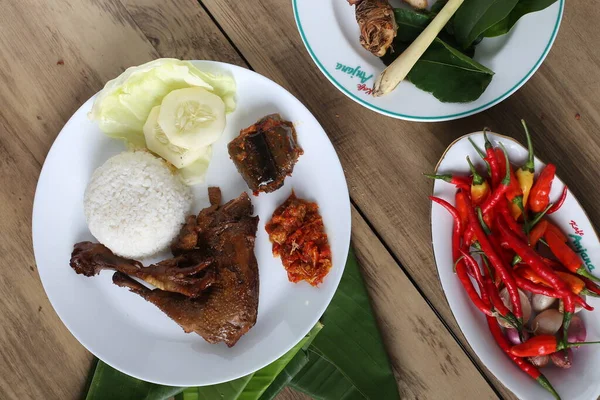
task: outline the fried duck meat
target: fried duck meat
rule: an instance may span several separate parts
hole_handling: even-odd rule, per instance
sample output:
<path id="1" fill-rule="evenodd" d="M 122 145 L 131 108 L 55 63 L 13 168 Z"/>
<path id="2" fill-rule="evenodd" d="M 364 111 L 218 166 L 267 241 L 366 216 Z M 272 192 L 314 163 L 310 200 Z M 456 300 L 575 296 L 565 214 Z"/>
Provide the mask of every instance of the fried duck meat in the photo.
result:
<path id="1" fill-rule="evenodd" d="M 291 175 L 298 158 L 303 152 L 297 141 L 296 130 L 291 122 L 282 120 L 279 114 L 272 114 L 263 118 L 253 125 L 241 131 L 239 136 L 228 144 L 228 152 L 236 167 L 241 175 L 256 196 L 259 192 L 272 192 L 283 186 L 284 180 L 287 176 Z"/>
<path id="2" fill-rule="evenodd" d="M 89 277 L 97 274 L 104 269 L 115 270 L 140 279 L 156 287 L 166 291 L 179 293 L 191 297 L 197 297 L 215 281 L 215 274 L 213 268 L 207 268 L 212 264 L 212 260 L 202 256 L 197 252 L 191 252 L 145 267 L 140 262 L 115 255 L 110 249 L 100 243 L 80 242 L 75 245 L 71 257 L 70 265 L 78 273 Z"/>
<path id="3" fill-rule="evenodd" d="M 376 56 L 381 57 L 385 54 L 392 44 L 397 32 L 398 27 L 395 20 L 394 11 L 388 0 L 348 0 L 349 4 L 355 5 L 355 14 L 360 30 L 360 42 L 362 46 Z"/>
<path id="4" fill-rule="evenodd" d="M 211 343 L 225 342 L 231 348 L 256 322 L 258 307 L 259 284 L 258 267 L 254 252 L 254 245 L 258 221 L 258 217 L 252 217 L 253 208 L 249 197 L 246 193 L 220 207 L 220 190 L 211 187 L 213 193 L 209 195 L 211 206 L 201 211 L 193 224 L 189 218 L 185 228 L 188 243 L 195 242 L 194 250 L 211 257 L 215 264 L 215 280 L 211 287 L 201 296 L 193 299 L 176 293 L 171 293 L 158 289 L 150 290 L 127 276 L 118 272 L 113 275 L 113 283 L 129 289 L 155 305 L 183 328 L 185 332 L 195 332 Z M 173 250 L 177 252 L 186 251 L 180 247 L 174 246 Z M 192 238 L 194 231 L 198 236 Z"/>

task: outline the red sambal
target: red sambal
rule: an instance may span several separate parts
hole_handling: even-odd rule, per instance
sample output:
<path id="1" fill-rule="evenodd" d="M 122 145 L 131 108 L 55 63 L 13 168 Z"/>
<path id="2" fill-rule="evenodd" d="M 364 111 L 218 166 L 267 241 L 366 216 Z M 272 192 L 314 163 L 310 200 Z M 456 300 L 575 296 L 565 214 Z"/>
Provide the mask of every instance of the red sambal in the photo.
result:
<path id="1" fill-rule="evenodd" d="M 331 268 L 331 251 L 324 228 L 323 221 L 318 211 L 318 205 L 296 197 L 293 191 L 289 198 L 275 210 L 271 220 L 266 226 L 266 230 L 273 245 L 273 254 L 280 257 L 288 275 L 288 279 L 294 283 L 304 280 L 314 286 L 320 284 Z"/>

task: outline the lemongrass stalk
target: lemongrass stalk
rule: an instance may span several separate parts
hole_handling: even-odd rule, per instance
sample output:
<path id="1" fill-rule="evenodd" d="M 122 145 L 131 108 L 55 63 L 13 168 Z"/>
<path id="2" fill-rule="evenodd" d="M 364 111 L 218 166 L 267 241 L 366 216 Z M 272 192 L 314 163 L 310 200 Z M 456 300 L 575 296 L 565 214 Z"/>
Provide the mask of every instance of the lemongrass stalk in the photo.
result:
<path id="1" fill-rule="evenodd" d="M 373 92 L 373 96 L 378 97 L 389 93 L 394 90 L 399 83 L 403 80 L 440 32 L 462 4 L 464 0 L 449 0 L 438 14 L 424 30 L 399 57 L 382 72 L 374 83 Z"/>

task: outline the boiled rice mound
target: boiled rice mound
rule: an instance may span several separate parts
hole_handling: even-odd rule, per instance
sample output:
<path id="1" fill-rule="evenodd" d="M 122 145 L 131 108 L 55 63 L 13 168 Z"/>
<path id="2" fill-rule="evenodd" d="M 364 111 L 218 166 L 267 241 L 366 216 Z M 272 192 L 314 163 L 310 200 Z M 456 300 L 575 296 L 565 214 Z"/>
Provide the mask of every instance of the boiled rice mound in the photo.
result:
<path id="1" fill-rule="evenodd" d="M 112 157 L 94 172 L 84 195 L 84 210 L 89 229 L 96 239 L 120 256 L 137 259 L 149 257 L 168 247 L 177 235 L 191 207 L 192 197 L 190 190 L 171 170 L 164 161 L 145 151 L 122 152 Z"/>

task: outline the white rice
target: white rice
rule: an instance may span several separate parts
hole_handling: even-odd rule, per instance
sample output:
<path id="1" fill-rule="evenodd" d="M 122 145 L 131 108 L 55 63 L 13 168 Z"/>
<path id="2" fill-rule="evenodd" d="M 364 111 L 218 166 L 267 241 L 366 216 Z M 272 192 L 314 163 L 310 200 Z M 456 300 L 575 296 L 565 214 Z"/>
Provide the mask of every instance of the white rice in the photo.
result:
<path id="1" fill-rule="evenodd" d="M 109 159 L 94 172 L 84 196 L 84 210 L 89 229 L 98 241 L 120 256 L 131 258 L 142 258 L 150 256 L 168 247 L 178 233 L 191 207 L 192 197 L 190 190 L 178 177 L 174 175 L 164 161 L 144 151 L 121 153 Z"/>

